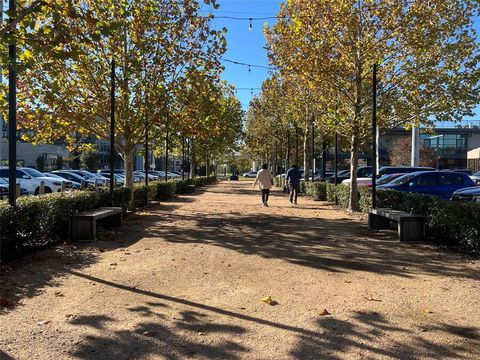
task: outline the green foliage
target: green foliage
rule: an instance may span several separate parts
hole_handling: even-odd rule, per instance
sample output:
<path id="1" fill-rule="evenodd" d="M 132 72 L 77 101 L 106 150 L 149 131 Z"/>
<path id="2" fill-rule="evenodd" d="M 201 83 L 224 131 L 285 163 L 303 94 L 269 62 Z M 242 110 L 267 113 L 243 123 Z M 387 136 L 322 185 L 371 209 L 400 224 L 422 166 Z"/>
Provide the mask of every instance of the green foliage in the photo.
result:
<path id="1" fill-rule="evenodd" d="M 377 190 L 377 208 L 391 208 L 397 210 L 408 212 L 425 217 L 429 235 L 437 242 L 444 242 L 459 245 L 466 250 L 474 252 L 480 251 L 480 212 L 480 206 L 476 204 L 459 202 L 451 202 L 445 201 L 433 196 L 382 189 Z M 349 186 L 342 185 L 334 186 L 331 184 L 327 184 L 326 193 L 328 201 L 334 201 L 336 195 L 338 199 L 338 203 L 341 207 L 348 208 L 348 202 Z M 359 187 L 358 191 L 360 209 L 364 212 L 370 212 L 372 205 L 371 189 L 366 187 Z"/>
<path id="2" fill-rule="evenodd" d="M 112 206 L 112 197 L 107 189 L 95 189 L 75 192 L 53 193 L 40 196 L 21 197 L 17 201 L 17 206 L 14 211 L 6 202 L 0 202 L 0 245 L 2 250 L 1 259 L 7 259 L 28 249 L 42 246 L 68 238 L 68 223 L 71 216 L 78 213 L 104 206 Z M 113 205 L 126 209 L 130 196 L 130 191 L 127 187 L 114 190 Z"/>
<path id="3" fill-rule="evenodd" d="M 62 240 L 66 240 L 68 236 L 68 224 L 71 216 L 81 212 L 90 210 L 100 207 L 117 206 L 127 210 L 132 194 L 129 188 L 122 187 L 114 190 L 113 199 L 108 189 L 102 188 L 95 188 L 81 191 L 45 194 L 41 196 L 32 196 L 22 197 L 17 200 L 17 206 L 14 211 L 6 201 L 0 201 L 0 237 L 1 259 L 8 259 L 20 254 L 27 250 L 47 245 Z M 146 206 L 146 199 L 147 191 L 149 201 L 166 200 L 173 197 L 176 193 L 185 193 L 191 191 L 193 185 L 198 187 L 211 184 L 216 181 L 216 176 L 209 176 L 186 180 L 158 181 L 149 183 L 148 188 L 143 185 L 136 185 L 133 190 L 134 202 L 136 207 Z"/>
<path id="4" fill-rule="evenodd" d="M 276 176 L 276 178 L 275 176 L 273 180 L 274 182 L 274 186 L 277 187 L 282 187 L 282 178 L 278 176 Z"/>
<path id="5" fill-rule="evenodd" d="M 36 160 L 36 164 L 37 168 L 38 171 L 43 172 L 45 171 L 45 160 L 43 156 L 38 156 Z"/>
<path id="6" fill-rule="evenodd" d="M 305 183 L 305 195 L 313 197 L 314 200 L 320 200 L 324 201 L 327 200 L 327 186 L 325 182 L 309 182 Z"/>

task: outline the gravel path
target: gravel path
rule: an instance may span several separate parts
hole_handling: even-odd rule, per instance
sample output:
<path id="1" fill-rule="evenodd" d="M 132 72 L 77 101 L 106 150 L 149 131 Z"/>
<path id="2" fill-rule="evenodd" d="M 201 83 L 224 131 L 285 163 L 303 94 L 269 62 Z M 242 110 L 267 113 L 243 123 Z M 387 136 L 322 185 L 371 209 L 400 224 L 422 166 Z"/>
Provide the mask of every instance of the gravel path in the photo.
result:
<path id="1" fill-rule="evenodd" d="M 300 198 L 298 207 L 292 208 L 283 194 L 275 190 L 268 208 L 260 207 L 260 192 L 252 190 L 250 182 L 222 182 L 192 196 L 182 196 L 169 203 L 153 204 L 147 211 L 139 212 L 129 218 L 122 230 L 103 233 L 103 240 L 95 243 L 57 246 L 3 266 L 1 282 L 2 292 L 9 302 L 9 307 L 0 308 L 0 359 L 361 359 L 480 359 L 480 261 L 425 245 L 411 245 L 398 243 L 391 232 L 373 233 L 368 231 L 364 217 L 336 210 L 326 204 Z M 260 300 L 270 295 L 278 304 L 273 307 Z"/>

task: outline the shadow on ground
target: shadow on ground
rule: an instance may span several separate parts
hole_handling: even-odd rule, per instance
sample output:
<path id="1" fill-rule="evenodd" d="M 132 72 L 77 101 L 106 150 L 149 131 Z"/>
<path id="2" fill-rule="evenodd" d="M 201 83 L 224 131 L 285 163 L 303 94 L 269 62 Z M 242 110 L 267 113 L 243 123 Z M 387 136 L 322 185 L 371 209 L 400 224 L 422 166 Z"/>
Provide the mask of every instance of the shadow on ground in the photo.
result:
<path id="1" fill-rule="evenodd" d="M 132 330 L 109 330 L 108 325 L 115 324 L 116 320 L 107 316 L 81 316 L 70 322 L 75 325 L 93 327 L 109 334 L 108 336 L 87 336 L 71 354 L 81 359 L 103 359 L 106 353 L 118 359 L 142 358 L 150 354 L 162 355 L 165 359 L 181 359 L 187 356 L 200 356 L 208 358 L 235 359 L 251 350 L 239 344 L 242 336 L 248 331 L 240 325 L 233 325 L 236 321 L 251 322 L 291 333 L 299 338 L 290 353 L 291 357 L 300 360 L 326 358 L 334 360 L 344 358 L 346 352 L 358 357 L 369 356 L 402 359 L 422 357 L 428 358 L 434 354 L 436 358 L 473 358 L 480 355 L 480 328 L 464 327 L 449 324 L 417 325 L 413 328 L 403 328 L 388 321 L 386 317 L 376 312 L 352 312 L 348 321 L 329 316 L 320 317 L 315 322 L 314 330 L 277 322 L 180 298 L 131 287 L 77 272 L 71 272 L 75 276 L 155 299 L 140 306 L 129 308 L 129 311 L 141 314 L 145 321 L 138 322 Z M 170 306 L 170 302 L 175 308 L 179 305 L 193 308 L 191 310 L 181 310 L 172 323 L 159 311 Z M 209 341 L 201 341 L 202 337 L 214 334 L 227 335 L 220 343 L 213 344 Z M 227 324 L 215 323 L 215 314 L 230 318 Z M 440 342 L 435 338 L 445 340 L 445 335 L 450 340 L 448 344 Z M 193 341 L 191 335 L 200 340 Z"/>
<path id="2" fill-rule="evenodd" d="M 175 213 L 164 208 L 138 219 L 137 227 L 128 233 L 136 239 L 147 237 L 175 243 L 192 243 L 213 245 L 237 251 L 244 254 L 259 255 L 265 258 L 281 259 L 291 263 L 332 272 L 364 271 L 380 274 L 391 274 L 403 277 L 410 277 L 427 274 L 432 275 L 453 276 L 480 280 L 480 274 L 473 269 L 459 266 L 458 262 L 465 262 L 465 257 L 455 254 L 434 250 L 421 244 L 399 243 L 394 234 L 388 232 L 376 233 L 370 231 L 364 222 L 360 222 L 348 216 L 333 220 L 322 218 L 322 209 L 332 210 L 321 203 L 300 206 L 294 210 L 298 216 L 283 215 L 272 206 L 267 213 L 242 213 L 225 200 L 234 192 L 251 195 L 253 190 L 242 188 L 229 188 L 225 193 L 220 186 L 210 190 L 219 195 L 209 202 L 213 205 L 219 205 L 221 209 L 232 209 L 227 213 L 209 213 L 207 217 L 199 213 L 179 212 Z M 272 195 L 276 197 L 282 196 L 277 192 Z M 311 211 L 307 217 L 304 211 Z M 260 205 L 252 204 L 253 209 Z M 317 214 L 311 215 L 313 209 Z"/>

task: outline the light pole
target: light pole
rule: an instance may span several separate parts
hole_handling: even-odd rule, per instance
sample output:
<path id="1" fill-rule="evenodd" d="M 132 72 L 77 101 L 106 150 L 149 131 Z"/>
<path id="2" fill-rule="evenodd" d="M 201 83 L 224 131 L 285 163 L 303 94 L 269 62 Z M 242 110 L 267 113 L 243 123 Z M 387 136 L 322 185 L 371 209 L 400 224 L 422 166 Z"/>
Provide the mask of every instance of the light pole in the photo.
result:
<path id="1" fill-rule="evenodd" d="M 16 127 L 16 116 L 17 112 L 16 101 L 16 83 L 17 79 L 16 58 L 16 44 L 15 40 L 12 36 L 9 46 L 9 72 L 8 79 L 9 77 L 8 98 L 9 109 L 8 118 L 8 132 L 9 154 L 8 162 L 9 168 L 9 204 L 14 207 L 16 206 L 16 134 L 17 136 Z M 16 9 L 16 0 L 9 0 L 9 22 L 12 23 L 15 21 Z M 14 29 L 11 30 L 11 36 L 14 32 Z"/>

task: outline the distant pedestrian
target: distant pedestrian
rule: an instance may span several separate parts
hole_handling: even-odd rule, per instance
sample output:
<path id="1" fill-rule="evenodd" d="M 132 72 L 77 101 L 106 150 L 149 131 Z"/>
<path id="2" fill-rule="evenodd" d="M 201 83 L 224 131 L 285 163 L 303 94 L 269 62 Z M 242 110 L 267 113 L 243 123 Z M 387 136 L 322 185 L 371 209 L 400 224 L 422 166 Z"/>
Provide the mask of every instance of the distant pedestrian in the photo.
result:
<path id="1" fill-rule="evenodd" d="M 262 169 L 258 172 L 255 180 L 253 185 L 254 189 L 257 184 L 258 184 L 262 194 L 262 202 L 263 206 L 268 207 L 268 202 L 270 190 L 273 185 L 273 176 L 269 170 L 268 169 L 268 163 L 267 165 L 266 163 L 262 165 Z"/>
<path id="2" fill-rule="evenodd" d="M 286 174 L 286 179 L 289 189 L 290 194 L 289 199 L 290 203 L 293 204 L 297 204 L 297 201 L 299 189 L 300 185 L 301 173 L 297 166 L 293 164 Z"/>

